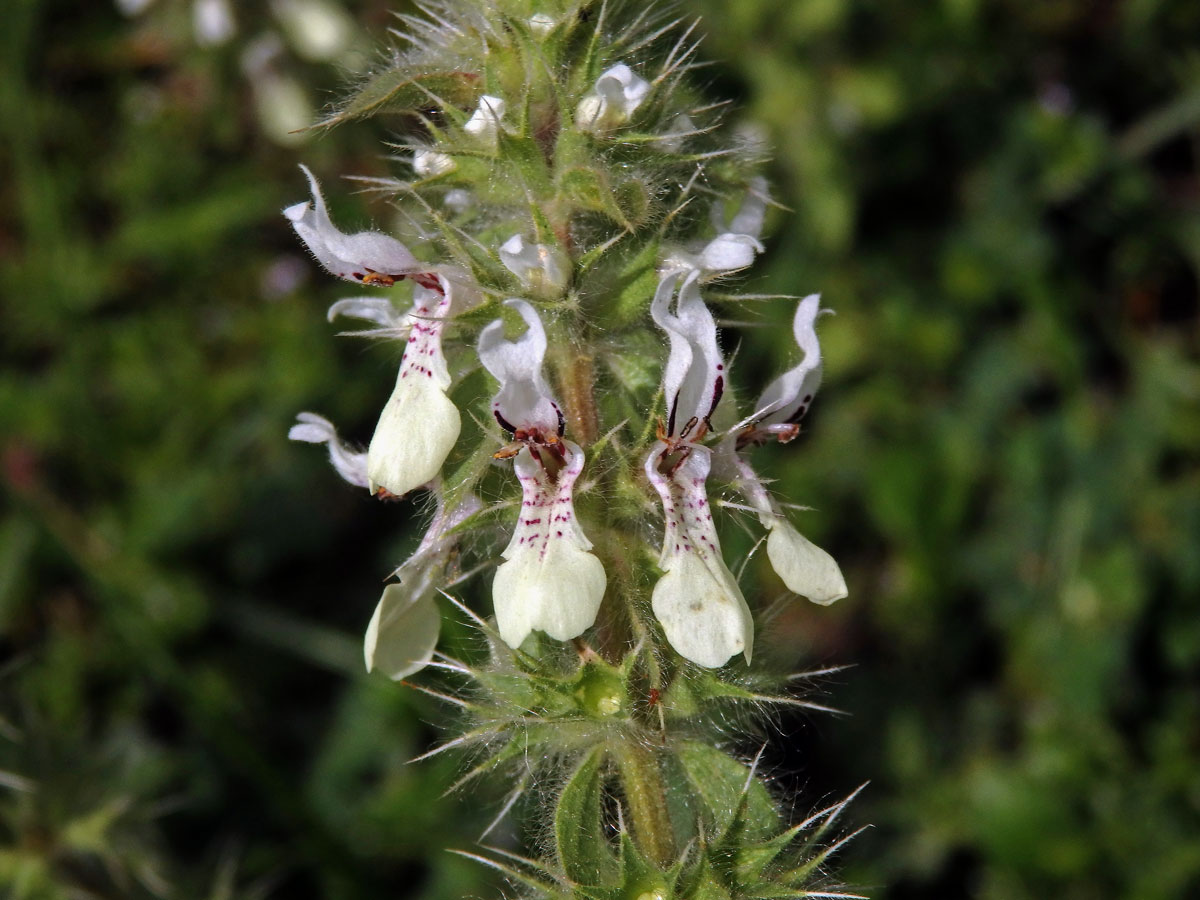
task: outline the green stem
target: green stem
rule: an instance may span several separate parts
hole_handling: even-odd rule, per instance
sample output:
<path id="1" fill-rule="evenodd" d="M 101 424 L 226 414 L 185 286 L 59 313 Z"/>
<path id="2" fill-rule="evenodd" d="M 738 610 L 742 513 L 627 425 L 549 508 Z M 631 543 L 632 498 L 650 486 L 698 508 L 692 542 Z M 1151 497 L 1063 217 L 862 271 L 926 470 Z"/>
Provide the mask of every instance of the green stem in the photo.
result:
<path id="1" fill-rule="evenodd" d="M 633 740 L 614 742 L 610 751 L 617 766 L 623 789 L 634 842 L 648 857 L 664 868 L 674 860 L 674 844 L 672 828 L 666 805 L 666 791 L 658 761 L 652 750 Z"/>
<path id="2" fill-rule="evenodd" d="M 620 777 L 634 841 L 646 856 L 665 868 L 674 860 L 674 836 L 666 805 L 666 791 L 659 762 L 653 750 L 635 739 L 615 740 L 609 749 Z M 565 322 L 568 339 L 551 343 L 565 349 L 551 360 L 561 393 L 570 436 L 586 447 L 596 442 L 600 434 L 599 412 L 596 402 L 594 356 L 582 318 L 576 315 Z M 626 568 L 624 554 L 618 553 L 618 571 Z M 629 588 L 627 577 L 620 580 L 622 592 Z M 634 628 L 638 625 L 636 613 L 630 610 Z M 655 682 L 659 673 L 654 671 Z"/>

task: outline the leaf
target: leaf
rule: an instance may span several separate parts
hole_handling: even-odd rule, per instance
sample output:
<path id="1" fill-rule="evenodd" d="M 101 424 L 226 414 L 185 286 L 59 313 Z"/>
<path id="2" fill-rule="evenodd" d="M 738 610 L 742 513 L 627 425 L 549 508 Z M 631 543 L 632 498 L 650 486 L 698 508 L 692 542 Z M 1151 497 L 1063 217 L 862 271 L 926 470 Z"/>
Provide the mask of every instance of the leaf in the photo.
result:
<path id="1" fill-rule="evenodd" d="M 628 230 L 632 230 L 644 223 L 649 213 L 650 203 L 645 186 L 635 180 L 626 180 L 613 187 L 604 171 L 586 166 L 575 166 L 564 171 L 559 177 L 559 189 L 577 209 L 601 213 Z"/>
<path id="2" fill-rule="evenodd" d="M 602 800 L 604 751 L 598 747 L 591 752 L 573 774 L 561 793 L 555 812 L 555 835 L 559 859 L 566 875 L 577 883 L 589 885 L 612 884 L 619 876 L 618 861 L 611 851 L 604 833 L 601 804 Z"/>
<path id="3" fill-rule="evenodd" d="M 756 882 L 763 876 L 765 869 L 789 847 L 800 831 L 800 827 L 794 827 L 781 833 L 771 840 L 756 844 L 735 848 L 732 857 L 735 871 L 739 882 L 748 884 Z"/>
<path id="4" fill-rule="evenodd" d="M 378 113 L 405 113 L 435 106 L 441 108 L 448 106 L 467 108 L 473 105 L 482 92 L 477 75 L 465 72 L 448 72 L 414 73 L 411 69 L 390 69 L 371 75 L 330 115 L 318 123 L 318 127 L 327 127 Z"/>
<path id="5" fill-rule="evenodd" d="M 704 857 L 697 868 L 690 875 L 687 885 L 681 893 L 688 900 L 731 900 L 732 895 L 724 883 L 718 870 L 710 862 L 708 858 Z"/>
<path id="6" fill-rule="evenodd" d="M 663 697 L 664 709 L 669 717 L 685 719 L 699 714 L 707 704 L 718 700 L 755 702 L 761 700 L 760 696 L 738 685 L 724 681 L 711 672 L 703 672 L 692 677 L 675 679 Z"/>
<path id="7" fill-rule="evenodd" d="M 748 841 L 761 840 L 778 832 L 781 826 L 780 816 L 766 788 L 758 778 L 752 777 L 750 768 L 716 748 L 699 742 L 683 742 L 677 755 L 683 766 L 695 794 L 705 808 L 710 825 L 709 836 L 714 837 L 724 834 L 740 815 L 744 820 L 744 837 Z"/>
<path id="8" fill-rule="evenodd" d="M 650 199 L 645 185 L 637 180 L 630 179 L 618 184 L 614 191 L 615 202 L 622 214 L 624 222 L 634 227 L 642 226 L 646 221 L 650 212 Z"/>
<path id="9" fill-rule="evenodd" d="M 615 299 L 611 304 L 612 314 L 621 323 L 630 323 L 641 320 L 646 314 L 658 283 L 657 266 L 660 248 L 657 241 L 650 241 L 636 254 L 630 257 L 614 280 Z"/>

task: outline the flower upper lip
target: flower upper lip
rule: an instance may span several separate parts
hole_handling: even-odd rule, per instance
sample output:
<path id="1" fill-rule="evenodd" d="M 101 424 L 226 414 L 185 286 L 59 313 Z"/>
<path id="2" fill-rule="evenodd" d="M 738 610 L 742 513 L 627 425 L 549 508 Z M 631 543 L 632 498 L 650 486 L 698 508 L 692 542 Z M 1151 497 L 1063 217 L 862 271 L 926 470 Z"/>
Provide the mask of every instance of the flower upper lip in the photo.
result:
<path id="1" fill-rule="evenodd" d="M 390 285 L 400 278 L 426 269 L 401 242 L 381 232 L 365 231 L 349 234 L 343 232 L 332 223 L 317 179 L 306 166 L 300 165 L 310 184 L 312 200 L 294 204 L 283 211 L 300 238 L 321 264 L 332 273 L 343 279 L 370 284 Z"/>
<path id="2" fill-rule="evenodd" d="M 545 331 L 537 312 L 528 302 L 517 298 L 509 298 L 504 305 L 516 310 L 526 325 L 526 332 L 514 341 L 504 338 L 504 322 L 498 319 L 492 322 L 481 331 L 478 343 L 478 353 L 481 363 L 501 384 L 492 402 L 493 414 L 499 424 L 517 440 L 530 440 L 552 445 L 558 442 L 565 430 L 565 420 L 560 407 L 551 394 L 542 372 L 547 343 Z"/>
<path id="3" fill-rule="evenodd" d="M 827 310 L 820 309 L 820 295 L 814 294 L 801 299 L 793 319 L 793 335 L 803 354 L 799 363 L 769 383 L 760 396 L 753 413 L 732 429 L 737 435 L 738 448 L 775 438 L 782 442 L 790 441 L 799 431 L 798 421 L 805 415 L 821 383 L 823 370 L 821 351 L 815 328 L 816 319 Z"/>
<path id="4" fill-rule="evenodd" d="M 661 279 L 651 306 L 652 319 L 668 334 L 670 348 L 663 374 L 663 385 L 668 415 L 666 437 L 698 441 L 707 429 L 709 420 L 723 393 L 725 367 L 717 342 L 716 323 L 700 296 L 697 270 L 673 270 Z M 671 312 L 671 301 L 675 298 L 675 311 Z"/>

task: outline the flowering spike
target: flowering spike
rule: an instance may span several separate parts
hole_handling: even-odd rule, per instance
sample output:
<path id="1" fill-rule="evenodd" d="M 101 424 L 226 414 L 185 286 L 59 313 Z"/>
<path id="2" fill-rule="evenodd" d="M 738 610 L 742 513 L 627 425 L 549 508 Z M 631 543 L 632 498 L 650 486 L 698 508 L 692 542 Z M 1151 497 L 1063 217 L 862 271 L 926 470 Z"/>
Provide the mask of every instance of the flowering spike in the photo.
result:
<path id="1" fill-rule="evenodd" d="M 330 421 L 314 413 L 303 412 L 297 415 L 298 422 L 289 429 L 288 436 L 290 440 L 311 443 L 323 443 L 327 445 L 331 464 L 343 479 L 355 486 L 366 488 L 368 484 L 366 454 L 352 449 L 339 439 L 335 428 Z"/>
<path id="2" fill-rule="evenodd" d="M 530 304 L 523 300 L 513 298 L 505 301 L 505 305 L 516 310 L 526 324 L 526 332 L 515 341 L 505 340 L 503 320 L 495 320 L 483 329 L 479 337 L 478 352 L 481 363 L 501 383 L 492 403 L 493 414 L 504 429 L 519 439 L 536 435 L 544 439 L 562 434 L 564 421 L 560 408 L 551 395 L 542 371 L 547 345 L 545 330 L 537 313 Z"/>
<path id="3" fill-rule="evenodd" d="M 396 239 L 378 232 L 370 231 L 347 234 L 336 228 L 331 221 L 317 180 L 306 166 L 300 165 L 311 186 L 312 200 L 286 207 L 284 214 L 292 223 L 297 234 L 316 258 L 328 271 L 343 279 L 370 284 L 390 285 L 400 278 L 419 270 L 421 266 L 409 250 Z"/>
<path id="4" fill-rule="evenodd" d="M 424 541 L 383 591 L 363 644 L 367 666 L 398 680 L 429 666 L 428 678 L 470 683 L 464 690 L 411 685 L 458 707 L 466 725 L 437 750 L 473 750 L 482 754 L 451 791 L 484 776 L 514 773 L 504 810 L 529 788 L 556 839 L 538 860 L 489 850 L 487 860 L 535 893 L 567 897 L 842 896 L 819 887 L 813 834 L 786 829 L 757 760 L 749 766 L 694 736 L 725 730 L 738 747 L 737 724 L 785 705 L 829 710 L 779 688 L 787 683 L 753 657 L 759 598 L 741 592 L 737 565 L 723 559 L 717 510 L 724 505 L 756 513 L 766 531 L 766 554 L 789 588 L 823 604 L 846 594 L 838 564 L 798 533 L 745 456 L 759 442 L 792 440 L 820 382 L 819 300 L 807 297 L 796 311 L 797 358 L 738 426 L 714 436 L 712 423 L 730 376 L 704 286 L 755 262 L 771 197 L 754 164 L 768 154 L 756 132 L 730 123 L 723 102 L 702 103 L 685 81 L 696 63 L 697 27 L 675 18 L 668 6 L 600 0 L 525 0 L 502 3 L 419 0 L 396 20 L 407 45 L 391 54 L 327 123 L 387 111 L 401 112 L 393 172 L 362 180 L 391 198 L 421 244 L 421 262 L 399 241 L 376 232 L 346 235 L 334 228 L 314 178 L 311 200 L 285 211 L 319 260 L 342 278 L 379 285 L 413 281 L 413 307 L 393 306 L 387 297 L 342 299 L 329 312 L 362 320 L 360 334 L 406 340 L 396 385 L 365 455 L 343 445 L 325 420 L 302 418 L 293 436 L 325 443 L 343 475 L 392 495 L 426 484 L 439 505 Z M 490 410 L 511 441 L 498 449 L 486 421 L 463 422 L 449 395 L 452 371 L 472 372 L 471 351 L 492 379 Z M 478 645 L 469 665 L 436 654 L 442 595 Z M 644 542 L 642 522 L 658 500 L 663 513 L 662 543 Z M 713 474 L 747 499 L 713 506 L 707 484 Z M 485 568 L 493 606 L 470 583 Z M 452 524 L 443 507 L 479 513 Z M 454 391 L 466 398 L 480 376 L 473 374 Z M 501 520 L 519 510 L 500 543 Z"/>
<path id="5" fill-rule="evenodd" d="M 450 378 L 441 346 L 442 332 L 453 301 L 451 282 L 439 275 L 437 288 L 415 287 L 412 311 L 408 314 L 411 330 L 401 363 L 394 390 L 379 419 L 367 453 L 368 474 L 372 493 L 382 488 L 393 495 L 400 496 L 434 479 L 459 436 L 462 422 L 458 410 L 446 394 Z"/>
<path id="6" fill-rule="evenodd" d="M 753 644 L 753 618 L 733 575 L 724 563 L 704 486 L 711 466 L 709 449 L 691 445 L 673 454 L 669 445 L 654 450 L 645 462 L 646 475 L 663 502 L 665 530 L 659 564 L 664 573 L 654 588 L 651 604 L 668 640 L 679 654 L 701 666 L 713 668 L 723 665 L 735 654 L 742 652 L 750 663 Z"/>
<path id="7" fill-rule="evenodd" d="M 504 641 L 513 648 L 519 647 L 532 630 L 539 630 L 560 641 L 577 637 L 593 624 L 603 597 L 607 581 L 602 562 L 589 551 L 592 546 L 576 519 L 573 504 L 573 486 L 586 461 L 582 449 L 571 441 L 562 441 L 563 457 L 561 468 L 553 451 L 532 445 L 522 448 L 513 463 L 522 487 L 523 499 L 518 521 L 492 585 L 498 629 Z"/>

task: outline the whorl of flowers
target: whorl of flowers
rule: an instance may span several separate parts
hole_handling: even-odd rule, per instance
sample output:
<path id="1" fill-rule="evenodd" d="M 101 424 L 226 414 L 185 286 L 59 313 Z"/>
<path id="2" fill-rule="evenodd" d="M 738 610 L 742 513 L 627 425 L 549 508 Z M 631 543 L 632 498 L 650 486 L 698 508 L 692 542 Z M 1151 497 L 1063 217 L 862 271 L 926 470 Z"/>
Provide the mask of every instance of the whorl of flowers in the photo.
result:
<path id="1" fill-rule="evenodd" d="M 343 230 L 307 168 L 308 197 L 283 210 L 302 243 L 325 270 L 369 293 L 336 301 L 329 314 L 363 319 L 368 337 L 399 343 L 399 366 L 390 398 L 380 377 L 380 417 L 365 452 L 344 444 L 326 419 L 303 412 L 290 437 L 326 446 L 339 475 L 378 498 L 431 495 L 435 512 L 421 544 L 386 586 L 366 634 L 366 666 L 400 680 L 431 664 L 478 682 L 470 708 L 476 727 L 455 744 L 479 743 L 501 764 L 506 739 L 542 742 L 539 758 L 568 761 L 576 779 L 617 779 L 625 806 L 611 858 L 560 845 L 534 876 L 564 885 L 609 884 L 634 878 L 618 861 L 631 852 L 648 863 L 633 897 L 691 896 L 670 874 L 673 863 L 693 873 L 721 839 L 732 839 L 730 811 L 702 813 L 692 848 L 664 802 L 643 797 L 646 778 L 661 791 L 671 769 L 655 753 L 675 754 L 687 789 L 703 793 L 717 751 L 698 740 L 718 703 L 798 702 L 785 691 L 752 690 L 756 618 L 765 605 L 733 569 L 718 537 L 732 518 L 750 512 L 766 532 L 766 554 L 783 588 L 825 605 L 848 592 L 836 561 L 799 533 L 749 461 L 756 445 L 795 440 L 821 380 L 818 297 L 794 301 L 795 355 L 738 422 L 733 338 L 716 325 L 740 301 L 711 284 L 737 277 L 765 250 L 761 235 L 772 201 L 753 152 L 685 82 L 695 49 L 689 28 L 641 5 L 565 0 L 508 3 L 433 3 L 424 18 L 401 16 L 407 44 L 328 117 L 326 125 L 386 112 L 413 130 L 392 178 L 367 180 L 415 224 L 400 236 L 383 229 Z M 491 661 L 480 668 L 438 652 L 440 605 L 471 617 L 492 642 Z M 478 584 L 479 603 L 465 604 L 455 588 Z M 576 816 L 567 786 L 554 815 Z M 713 502 L 732 491 L 745 503 Z"/>

